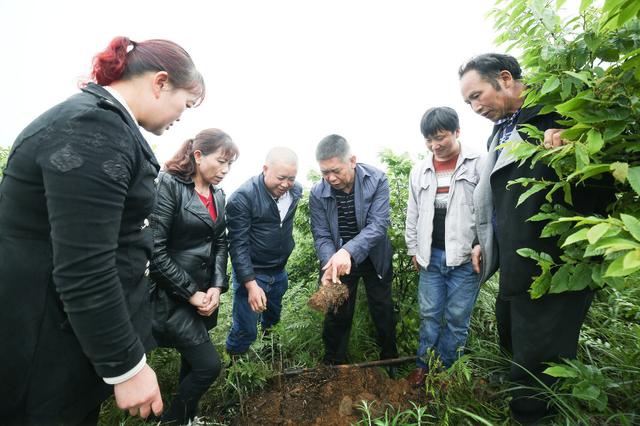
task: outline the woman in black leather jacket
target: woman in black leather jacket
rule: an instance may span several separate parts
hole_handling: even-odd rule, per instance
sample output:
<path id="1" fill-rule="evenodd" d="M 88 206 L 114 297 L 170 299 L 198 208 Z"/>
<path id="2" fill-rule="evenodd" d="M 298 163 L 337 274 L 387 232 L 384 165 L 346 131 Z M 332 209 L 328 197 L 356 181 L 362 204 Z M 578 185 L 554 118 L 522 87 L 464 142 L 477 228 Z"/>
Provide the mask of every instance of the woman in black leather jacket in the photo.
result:
<path id="1" fill-rule="evenodd" d="M 217 129 L 208 129 L 201 132 L 193 139 L 186 140 L 173 158 L 165 163 L 165 170 L 158 176 L 156 205 L 150 219 L 154 241 L 154 248 L 150 268 L 152 281 L 153 333 L 159 345 L 176 348 L 181 353 L 181 363 L 179 388 L 170 408 L 162 417 L 162 421 L 176 421 L 181 425 L 196 416 L 199 399 L 219 375 L 221 367 L 220 358 L 207 332 L 216 325 L 220 294 L 228 289 L 227 265 L 228 249 L 226 234 L 224 193 L 217 186 L 228 172 L 232 163 L 238 157 L 238 149 L 227 134 Z"/>

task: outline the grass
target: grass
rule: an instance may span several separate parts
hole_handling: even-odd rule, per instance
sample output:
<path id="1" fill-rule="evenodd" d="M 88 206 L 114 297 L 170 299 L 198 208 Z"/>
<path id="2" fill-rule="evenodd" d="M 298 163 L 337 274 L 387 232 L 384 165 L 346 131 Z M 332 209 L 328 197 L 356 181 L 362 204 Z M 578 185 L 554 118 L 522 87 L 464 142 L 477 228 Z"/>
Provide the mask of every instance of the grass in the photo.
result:
<path id="1" fill-rule="evenodd" d="M 581 335 L 578 361 L 563 365 L 576 376 L 564 378 L 555 388 L 539 388 L 539 392 L 547 394 L 559 413 L 549 424 L 600 424 L 623 425 L 640 424 L 640 388 L 640 287 L 632 286 L 624 291 L 606 289 L 597 294 Z M 510 362 L 500 354 L 493 308 L 497 286 L 493 280 L 482 287 L 473 315 L 466 353 L 449 371 L 429 374 L 425 387 L 429 401 L 427 408 L 415 405 L 412 409 L 399 412 L 389 409 L 381 417 L 372 418 L 371 403 L 361 405 L 362 425 L 477 425 L 512 425 L 508 409 L 509 391 L 514 385 L 506 381 Z M 259 338 L 248 355 L 226 369 L 201 400 L 202 417 L 196 424 L 229 424 L 232 418 L 242 411 L 248 395 L 261 389 L 269 377 L 285 368 L 316 366 L 322 354 L 321 330 L 322 316 L 306 307 L 306 301 L 315 289 L 315 281 L 291 284 L 283 303 L 282 321 L 268 338 Z M 353 362 L 377 358 L 373 326 L 369 316 L 364 293 L 360 286 L 349 349 Z M 148 358 L 158 377 L 164 401 L 168 401 L 177 384 L 179 357 L 172 349 L 156 349 Z M 231 293 L 223 294 L 218 326 L 210 333 L 225 365 L 231 361 L 224 351 L 224 344 L 231 321 Z M 103 405 L 100 424 L 146 425 L 155 424 L 126 416 L 110 400 Z M 416 337 L 409 326 L 399 345 L 401 356 L 413 354 L 417 345 Z M 403 322 L 413 325 L 417 311 L 401 306 L 398 311 L 404 313 Z M 414 367 L 408 364 L 399 373 L 406 374 Z M 446 392 L 439 386 L 443 382 L 447 383 Z"/>

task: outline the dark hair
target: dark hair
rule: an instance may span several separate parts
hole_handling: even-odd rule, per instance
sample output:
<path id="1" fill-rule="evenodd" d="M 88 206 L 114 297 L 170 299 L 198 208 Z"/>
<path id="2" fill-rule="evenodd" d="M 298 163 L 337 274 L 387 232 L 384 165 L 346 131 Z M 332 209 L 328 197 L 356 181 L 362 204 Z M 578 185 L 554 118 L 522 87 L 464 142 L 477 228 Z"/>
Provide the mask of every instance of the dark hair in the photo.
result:
<path id="1" fill-rule="evenodd" d="M 498 90 L 500 90 L 500 86 L 497 80 L 501 71 L 508 70 L 515 80 L 522 80 L 522 70 L 517 60 L 512 55 L 493 53 L 487 53 L 472 58 L 460 67 L 458 72 L 460 79 L 466 73 L 473 70 L 477 71 L 482 78 L 488 81 Z"/>
<path id="2" fill-rule="evenodd" d="M 345 138 L 336 134 L 332 134 L 322 139 L 317 146 L 316 151 L 316 161 L 322 161 L 327 160 L 335 157 L 339 158 L 342 162 L 346 162 L 351 154 L 350 147 Z"/>
<path id="3" fill-rule="evenodd" d="M 440 131 L 445 131 L 454 132 L 459 129 L 459 119 L 455 110 L 449 107 L 434 107 L 427 110 L 422 117 L 420 127 L 421 132 L 425 139 L 433 136 Z"/>
<path id="4" fill-rule="evenodd" d="M 197 70 L 189 54 L 181 47 L 175 43 L 167 40 L 155 39 L 139 42 L 135 42 L 126 37 L 119 36 L 114 38 L 106 49 L 96 55 L 93 59 L 91 77 L 97 84 L 105 86 L 119 80 L 125 80 L 149 72 L 165 71 L 168 75 L 169 81 L 175 89 L 183 89 L 199 95 L 197 104 L 201 103 L 205 95 L 205 84 L 202 76 Z"/>
<path id="5" fill-rule="evenodd" d="M 170 173 L 185 178 L 190 178 L 196 175 L 195 159 L 193 154 L 196 150 L 200 150 L 203 155 L 208 155 L 221 148 L 224 156 L 229 160 L 235 160 L 239 155 L 239 150 L 228 134 L 218 129 L 212 128 L 201 131 L 193 138 L 185 141 L 171 159 L 165 162 L 165 170 Z"/>

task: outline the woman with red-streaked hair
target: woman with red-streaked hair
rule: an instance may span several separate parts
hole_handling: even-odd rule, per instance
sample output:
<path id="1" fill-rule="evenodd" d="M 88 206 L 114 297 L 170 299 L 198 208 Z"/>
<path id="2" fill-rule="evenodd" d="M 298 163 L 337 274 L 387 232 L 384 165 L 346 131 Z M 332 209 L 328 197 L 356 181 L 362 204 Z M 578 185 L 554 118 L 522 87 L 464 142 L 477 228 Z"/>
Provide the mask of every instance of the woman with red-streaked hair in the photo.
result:
<path id="1" fill-rule="evenodd" d="M 153 207 L 159 165 L 139 126 L 159 136 L 179 119 L 184 110 L 199 104 L 205 95 L 204 81 L 187 52 L 175 43 L 164 40 L 150 40 L 136 43 L 125 37 L 116 37 L 93 61 L 92 80 L 77 94 L 39 116 L 18 136 L 12 148 L 0 187 L 0 300 L 4 304 L 0 314 L 0 424 L 97 424 L 100 405 L 113 391 L 118 406 L 133 415 L 161 414 L 163 406 L 155 374 L 147 364 L 145 354 L 153 345 L 147 278 L 153 240 L 147 219 Z"/>

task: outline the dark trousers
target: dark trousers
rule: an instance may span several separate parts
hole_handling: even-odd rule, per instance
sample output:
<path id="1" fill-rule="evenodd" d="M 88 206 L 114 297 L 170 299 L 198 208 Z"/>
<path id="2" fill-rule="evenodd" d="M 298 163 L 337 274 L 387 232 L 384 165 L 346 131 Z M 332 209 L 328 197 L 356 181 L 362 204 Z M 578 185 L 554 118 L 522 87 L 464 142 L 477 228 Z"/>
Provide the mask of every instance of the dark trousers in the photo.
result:
<path id="1" fill-rule="evenodd" d="M 221 370 L 221 361 L 219 355 L 211 341 L 206 341 L 198 345 L 178 349 L 181 355 L 181 363 L 178 393 L 174 396 L 169 410 L 162 415 L 162 422 L 168 422 L 172 421 L 178 424 L 185 424 L 196 416 L 199 400 L 219 375 Z"/>
<path id="2" fill-rule="evenodd" d="M 341 277 L 341 282 L 349 288 L 349 297 L 338 309 L 336 313 L 328 312 L 325 318 L 323 328 L 323 340 L 325 349 L 324 362 L 328 364 L 343 364 L 347 362 L 347 351 L 349 339 L 356 302 L 357 287 L 358 281 L 362 278 L 364 282 L 369 309 L 377 334 L 377 342 L 381 350 L 380 359 L 397 358 L 394 309 L 392 298 L 392 273 L 391 268 L 384 277 L 379 278 L 370 260 L 368 259 L 356 267 L 352 266 L 351 274 Z"/>
<path id="3" fill-rule="evenodd" d="M 498 297 L 496 301 L 496 315 L 501 348 L 513 357 L 510 372 L 510 380 L 523 387 L 540 387 L 538 380 L 550 387 L 557 379 L 542 373 L 548 367 L 547 362 L 560 362 L 564 358 L 576 358 L 579 333 L 594 295 L 590 290 L 576 292 L 567 292 L 559 294 L 549 294 L 533 301 L 528 294 L 507 299 Z M 538 395 L 538 391 L 531 389 L 517 389 L 511 392 L 513 397 L 510 405 L 513 416 L 516 420 L 528 422 L 540 419 L 548 413 L 548 401 Z"/>

